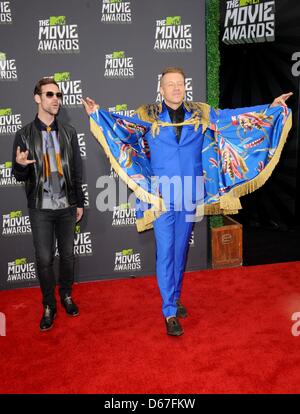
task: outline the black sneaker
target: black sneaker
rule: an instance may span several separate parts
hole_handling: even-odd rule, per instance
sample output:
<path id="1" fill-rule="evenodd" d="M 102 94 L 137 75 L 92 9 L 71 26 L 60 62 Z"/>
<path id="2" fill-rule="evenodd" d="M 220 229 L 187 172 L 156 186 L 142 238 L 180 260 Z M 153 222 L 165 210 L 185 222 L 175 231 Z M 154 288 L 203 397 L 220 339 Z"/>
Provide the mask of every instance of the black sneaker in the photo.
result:
<path id="1" fill-rule="evenodd" d="M 68 315 L 74 316 L 78 316 L 79 314 L 79 310 L 77 306 L 73 300 L 71 296 L 66 295 L 61 301 L 62 304 L 66 311 Z"/>
<path id="2" fill-rule="evenodd" d="M 178 318 L 186 318 L 188 315 L 186 308 L 181 304 L 179 300 L 176 300 L 177 309 L 176 316 Z"/>
<path id="3" fill-rule="evenodd" d="M 173 336 L 179 336 L 183 334 L 184 332 L 177 318 L 178 317 L 170 317 L 169 319 L 165 318 L 165 321 L 167 330 L 167 334 Z"/>
<path id="4" fill-rule="evenodd" d="M 49 330 L 53 327 L 54 319 L 56 316 L 56 308 L 51 308 L 50 306 L 46 305 L 44 308 L 44 312 L 42 318 L 40 322 L 40 329 L 41 331 L 45 331 Z"/>

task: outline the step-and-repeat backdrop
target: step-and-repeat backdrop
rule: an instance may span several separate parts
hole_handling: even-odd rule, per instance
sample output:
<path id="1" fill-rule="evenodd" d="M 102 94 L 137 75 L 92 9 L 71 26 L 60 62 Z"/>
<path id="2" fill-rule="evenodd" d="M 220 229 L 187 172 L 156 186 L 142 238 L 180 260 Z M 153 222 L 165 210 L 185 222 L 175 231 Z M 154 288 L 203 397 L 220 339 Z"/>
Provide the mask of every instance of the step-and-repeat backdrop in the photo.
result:
<path id="1" fill-rule="evenodd" d="M 293 111 L 293 127 L 290 132 L 279 163 L 271 177 L 262 188 L 241 199 L 243 207 L 241 219 L 252 226 L 280 231 L 274 233 L 274 240 L 278 239 L 277 245 L 280 250 L 280 232 L 290 230 L 299 224 L 299 205 L 300 195 L 297 183 L 300 177 L 299 164 L 299 90 L 300 68 L 300 4 L 298 0 L 222 0 L 220 4 L 221 8 L 220 35 L 220 47 L 221 59 L 220 82 L 221 87 L 220 102 L 221 107 L 239 107 L 272 102 L 274 98 L 285 92 L 293 92 L 293 96 L 288 101 L 288 105 Z M 262 237 L 261 233 L 257 233 L 257 237 Z"/>
<path id="2" fill-rule="evenodd" d="M 135 207 L 130 194 L 124 195 L 125 186 L 121 184 L 111 168 L 99 145 L 89 131 L 89 123 L 81 104 L 81 97 L 93 97 L 103 108 L 129 116 L 141 104 L 159 101 L 159 74 L 165 66 L 181 66 L 186 72 L 187 100 L 206 101 L 205 0 L 130 0 L 53 0 L 49 1 L 31 0 L 0 1 L 0 230 L 0 289 L 10 289 L 38 284 L 35 265 L 30 223 L 27 208 L 26 198 L 23 186 L 16 182 L 11 173 L 12 145 L 16 131 L 35 117 L 36 107 L 33 98 L 33 89 L 36 81 L 45 76 L 53 76 L 63 92 L 63 103 L 59 118 L 76 127 L 84 169 L 84 182 L 83 187 L 86 197 L 85 216 L 76 229 L 74 248 L 76 259 L 76 281 L 83 281 L 155 274 L 155 245 L 153 231 L 138 234 L 135 227 Z M 205 220 L 196 224 L 190 242 L 188 269 L 202 269 L 207 267 L 207 225 Z M 116 187 L 118 196 L 113 211 L 102 212 L 97 209 L 97 200 L 103 199 L 107 190 L 107 175 Z"/>

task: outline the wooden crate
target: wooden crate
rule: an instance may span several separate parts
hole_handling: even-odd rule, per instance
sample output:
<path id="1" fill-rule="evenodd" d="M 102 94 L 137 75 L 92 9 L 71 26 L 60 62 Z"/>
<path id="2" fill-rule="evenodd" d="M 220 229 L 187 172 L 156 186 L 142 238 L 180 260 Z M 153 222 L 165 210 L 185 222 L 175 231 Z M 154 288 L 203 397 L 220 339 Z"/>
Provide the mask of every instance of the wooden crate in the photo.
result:
<path id="1" fill-rule="evenodd" d="M 212 268 L 216 269 L 221 268 L 241 266 L 243 261 L 242 258 L 242 225 L 231 218 L 227 216 L 224 216 L 224 225 L 220 227 L 215 228 L 211 228 L 211 254 Z"/>

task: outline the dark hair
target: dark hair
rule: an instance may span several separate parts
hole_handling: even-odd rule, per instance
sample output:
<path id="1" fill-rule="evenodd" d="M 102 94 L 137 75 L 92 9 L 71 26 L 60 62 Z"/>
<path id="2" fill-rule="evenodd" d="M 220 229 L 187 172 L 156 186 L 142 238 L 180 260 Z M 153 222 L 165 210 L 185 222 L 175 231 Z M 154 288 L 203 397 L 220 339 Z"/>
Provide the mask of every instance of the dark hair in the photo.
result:
<path id="1" fill-rule="evenodd" d="M 177 67 L 169 67 L 165 68 L 162 72 L 161 77 L 161 80 L 165 74 L 166 75 L 168 73 L 178 73 L 182 75 L 185 80 L 185 74 L 183 70 L 181 68 Z"/>
<path id="2" fill-rule="evenodd" d="M 34 95 L 39 94 L 41 94 L 42 90 L 42 86 L 50 84 L 54 84 L 55 85 L 59 88 L 59 86 L 55 80 L 51 77 L 45 77 L 41 79 L 40 79 L 35 86 L 34 91 Z"/>

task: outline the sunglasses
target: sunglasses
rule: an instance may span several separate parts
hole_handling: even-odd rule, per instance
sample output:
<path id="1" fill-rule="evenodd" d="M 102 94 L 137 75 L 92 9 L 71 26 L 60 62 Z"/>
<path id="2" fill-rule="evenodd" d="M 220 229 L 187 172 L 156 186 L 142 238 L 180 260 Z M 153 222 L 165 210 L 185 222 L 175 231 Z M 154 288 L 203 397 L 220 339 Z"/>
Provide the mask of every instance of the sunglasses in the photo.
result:
<path id="1" fill-rule="evenodd" d="M 40 95 L 45 94 L 47 98 L 53 98 L 54 96 L 54 95 L 59 99 L 61 99 L 63 95 L 61 94 L 63 93 L 59 92 L 55 93 L 51 91 L 46 91 L 48 92 L 41 92 Z"/>

